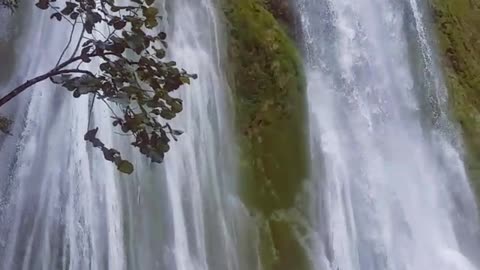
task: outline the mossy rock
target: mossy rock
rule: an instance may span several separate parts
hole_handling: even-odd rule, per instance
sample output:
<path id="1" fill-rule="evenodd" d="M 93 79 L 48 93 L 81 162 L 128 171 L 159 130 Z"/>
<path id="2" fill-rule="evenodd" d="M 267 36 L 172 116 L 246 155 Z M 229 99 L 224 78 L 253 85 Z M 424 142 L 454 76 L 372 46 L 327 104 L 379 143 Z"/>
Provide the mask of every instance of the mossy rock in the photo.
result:
<path id="1" fill-rule="evenodd" d="M 247 207 L 260 216 L 265 223 L 260 231 L 263 270 L 308 269 L 306 256 L 294 233 L 295 221 L 279 221 L 272 218 L 276 213 L 294 208 L 308 173 L 307 163 L 306 128 L 305 82 L 300 55 L 286 31 L 267 8 L 266 2 L 259 0 L 225 0 L 223 6 L 228 27 L 229 35 L 228 53 L 230 64 L 230 80 L 234 90 L 237 124 L 240 136 L 239 141 L 241 156 L 240 166 L 242 175 L 241 182 L 243 198 Z"/>
<path id="2" fill-rule="evenodd" d="M 467 153 L 467 170 L 478 195 L 480 195 L 480 1 L 476 0 L 457 0 L 453 1 L 441 0 L 430 0 L 430 4 L 434 13 L 435 24 L 438 30 L 439 44 L 443 58 L 443 65 L 445 68 L 445 73 L 450 92 L 450 97 L 451 107 L 455 116 L 462 127 Z"/>
<path id="3" fill-rule="evenodd" d="M 264 5 L 267 10 L 272 14 L 277 21 L 282 27 L 289 35 L 291 37 L 295 38 L 296 34 L 298 34 L 295 28 L 295 23 L 298 19 L 294 11 L 293 5 L 291 0 L 264 0 Z"/>

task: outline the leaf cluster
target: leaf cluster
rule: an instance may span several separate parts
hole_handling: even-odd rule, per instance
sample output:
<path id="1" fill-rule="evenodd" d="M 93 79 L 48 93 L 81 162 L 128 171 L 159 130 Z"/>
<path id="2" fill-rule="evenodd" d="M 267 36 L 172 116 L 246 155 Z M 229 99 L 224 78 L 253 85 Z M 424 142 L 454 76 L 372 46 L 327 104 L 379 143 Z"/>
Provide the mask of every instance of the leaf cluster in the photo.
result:
<path id="1" fill-rule="evenodd" d="M 60 58 L 58 64 L 52 71 L 51 81 L 63 86 L 76 98 L 85 95 L 93 95 L 94 99 L 103 102 L 111 111 L 112 125 L 119 128 L 122 133 L 133 136 L 132 145 L 153 162 L 162 163 L 166 152 L 170 149 L 169 142 L 183 132 L 171 128 L 168 122 L 183 110 L 183 102 L 171 94 L 197 77 L 177 67 L 175 62 L 166 60 L 167 34 L 156 29 L 160 22 L 159 10 L 154 6 L 155 0 L 130 0 L 130 5 L 118 5 L 116 0 L 75 0 L 64 2 L 53 0 L 37 0 L 36 5 L 39 9 L 52 11 L 51 18 L 57 21 L 66 21 L 72 25 L 72 36 Z M 134 171 L 131 163 L 121 158 L 120 152 L 112 148 L 107 148 L 97 137 L 98 128 L 93 128 L 85 133 L 85 140 L 91 142 L 94 147 L 101 149 L 106 159 L 115 163 L 120 171 L 129 174 Z M 68 48 L 73 49 L 73 55 L 69 58 L 63 59 Z M 77 42 L 72 42 L 73 37 L 80 32 Z M 83 68 L 88 63 L 89 68 Z"/>
<path id="2" fill-rule="evenodd" d="M 14 11 L 17 7 L 18 9 L 18 4 L 17 0 L 0 0 L 0 8 L 6 8 L 12 10 L 10 11 Z"/>

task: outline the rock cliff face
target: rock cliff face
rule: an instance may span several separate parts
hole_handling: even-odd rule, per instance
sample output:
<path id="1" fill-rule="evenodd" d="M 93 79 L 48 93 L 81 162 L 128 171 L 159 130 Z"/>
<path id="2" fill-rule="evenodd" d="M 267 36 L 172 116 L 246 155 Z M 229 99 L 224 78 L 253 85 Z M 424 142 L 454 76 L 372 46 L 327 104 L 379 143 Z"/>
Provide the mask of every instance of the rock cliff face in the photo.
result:
<path id="1" fill-rule="evenodd" d="M 440 52 L 443 57 L 443 63 L 445 74 L 450 92 L 450 97 L 451 107 L 455 115 L 463 130 L 467 153 L 467 168 L 478 194 L 480 194 L 480 0 L 457 0 L 453 1 L 445 0 L 429 0 L 433 12 L 435 25 L 437 26 Z"/>
<path id="2" fill-rule="evenodd" d="M 287 1 L 271 0 L 225 0 L 223 8 L 228 27 L 228 48 L 230 81 L 234 91 L 241 158 L 241 169 L 244 200 L 249 208 L 260 217 L 260 250 L 263 269 L 294 269 L 301 270 L 307 268 L 307 259 L 295 237 L 298 219 L 291 218 L 295 213 L 296 202 L 303 188 L 303 181 L 307 176 L 306 126 L 305 85 L 301 58 L 291 37 L 293 32 L 292 24 L 293 16 Z"/>

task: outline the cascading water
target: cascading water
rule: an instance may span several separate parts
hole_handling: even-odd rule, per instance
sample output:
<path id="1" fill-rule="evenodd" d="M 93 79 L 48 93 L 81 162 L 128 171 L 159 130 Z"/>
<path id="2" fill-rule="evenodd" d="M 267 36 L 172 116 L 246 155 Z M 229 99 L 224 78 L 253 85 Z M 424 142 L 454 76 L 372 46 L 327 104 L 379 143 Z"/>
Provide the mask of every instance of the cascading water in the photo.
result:
<path id="1" fill-rule="evenodd" d="M 311 250 L 315 269 L 350 270 L 383 270 L 387 269 L 412 270 L 428 269 L 447 270 L 474 270 L 480 267 L 477 256 L 479 239 L 477 210 L 460 155 L 456 146 L 457 137 L 446 116 L 446 93 L 440 74 L 436 69 L 420 5 L 415 0 L 405 1 L 347 0 L 299 0 L 298 7 L 304 37 L 310 119 L 311 152 L 314 183 L 312 214 L 315 231 Z"/>
<path id="2" fill-rule="evenodd" d="M 89 122 L 89 100 L 85 98 L 75 99 L 48 83 L 38 85 L 31 90 L 31 96 L 25 94 L 12 110 L 16 109 L 14 135 L 2 142 L 0 178 L 2 187 L 0 191 L 0 269 L 22 270 L 33 269 L 45 270 L 56 269 L 72 270 L 99 269 L 176 269 L 180 270 L 201 269 L 239 269 L 240 240 L 244 211 L 233 195 L 236 180 L 232 157 L 233 137 L 230 133 L 228 106 L 228 92 L 221 70 L 219 29 L 213 4 L 208 0 L 183 0 L 179 1 L 168 1 L 159 8 L 166 10 L 164 17 L 171 47 L 170 56 L 191 73 L 197 73 L 201 76 L 179 94 L 184 101 L 184 113 L 171 124 L 185 132 L 173 146 L 165 161 L 165 166 L 150 165 L 148 161 L 131 150 L 127 140 L 114 134 L 115 130 L 110 127 L 109 111 L 98 102 L 94 105 L 93 116 Z M 70 29 L 48 19 L 49 14 L 39 11 L 32 4 L 21 8 L 24 18 L 34 18 L 25 23 L 27 30 L 12 48 L 17 47 L 15 74 L 8 85 L 12 86 L 55 65 L 56 59 L 66 43 Z M 135 163 L 134 176 L 123 177 L 82 139 L 84 132 L 94 126 L 101 126 L 101 139 L 108 145 L 113 145 Z M 32 48 L 31 44 L 42 44 Z"/>
<path id="3" fill-rule="evenodd" d="M 154 165 L 131 149 L 127 140 L 116 134 L 109 121 L 110 112 L 97 101 L 89 120 L 89 98 L 73 99 L 64 91 L 44 82 L 1 111 L 14 119 L 13 136 L 1 137 L 0 145 L 0 269 L 11 270 L 126 270 L 135 269 L 190 270 L 229 270 L 262 269 L 262 255 L 258 233 L 261 222 L 255 221 L 236 196 L 236 165 L 230 100 L 223 67 L 223 25 L 219 21 L 213 0 L 166 0 L 160 4 L 170 47 L 169 56 L 189 72 L 199 74 L 199 79 L 178 93 L 184 101 L 184 111 L 171 124 L 185 132 L 169 151 L 164 165 Z M 465 172 L 455 127 L 448 120 L 446 91 L 431 48 L 422 8 L 416 0 L 295 0 L 301 20 L 308 87 L 312 178 L 310 191 L 312 235 L 306 238 L 299 232 L 300 242 L 308 244 L 313 269 L 326 270 L 480 270 L 480 262 L 476 255 L 480 243 L 477 209 Z M 19 22 L 7 24 L 7 17 L 0 14 L 0 39 L 10 40 L 6 47 L 0 41 L 0 53 L 8 51 L 9 73 L 2 62 L 0 77 L 1 92 L 54 66 L 71 30 L 51 20 L 32 5 L 25 5 L 20 11 Z M 94 126 L 101 126 L 100 138 L 108 145 L 115 146 L 135 164 L 133 176 L 122 176 L 83 140 L 84 132 Z M 17 28 L 18 38 L 3 33 L 6 28 Z"/>

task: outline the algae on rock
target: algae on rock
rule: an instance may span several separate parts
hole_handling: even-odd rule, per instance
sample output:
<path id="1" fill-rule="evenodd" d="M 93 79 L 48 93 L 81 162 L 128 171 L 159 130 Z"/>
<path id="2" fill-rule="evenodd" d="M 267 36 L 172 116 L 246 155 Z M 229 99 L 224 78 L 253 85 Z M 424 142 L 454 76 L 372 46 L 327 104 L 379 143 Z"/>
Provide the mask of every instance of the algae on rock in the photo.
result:
<path id="1" fill-rule="evenodd" d="M 300 56 L 293 42 L 269 9 L 270 5 L 262 0 L 224 0 L 223 5 L 228 27 L 228 52 L 230 67 L 230 80 L 233 88 L 236 108 L 237 127 L 240 133 L 239 140 L 241 155 L 240 167 L 242 176 L 241 181 L 244 200 L 248 207 L 261 215 L 263 221 L 260 238 L 260 245 L 263 269 L 307 269 L 307 260 L 296 234 L 296 222 L 285 218 L 275 218 L 291 211 L 294 207 L 308 173 L 307 163 L 306 132 L 305 80 Z"/>
<path id="2" fill-rule="evenodd" d="M 480 195 L 480 0 L 457 0 L 453 1 L 441 0 L 430 0 L 430 4 L 434 13 L 435 23 L 438 29 L 439 44 L 442 52 L 444 69 L 450 93 L 450 102 L 454 115 L 462 127 L 467 154 L 466 167 L 478 195 Z"/>

